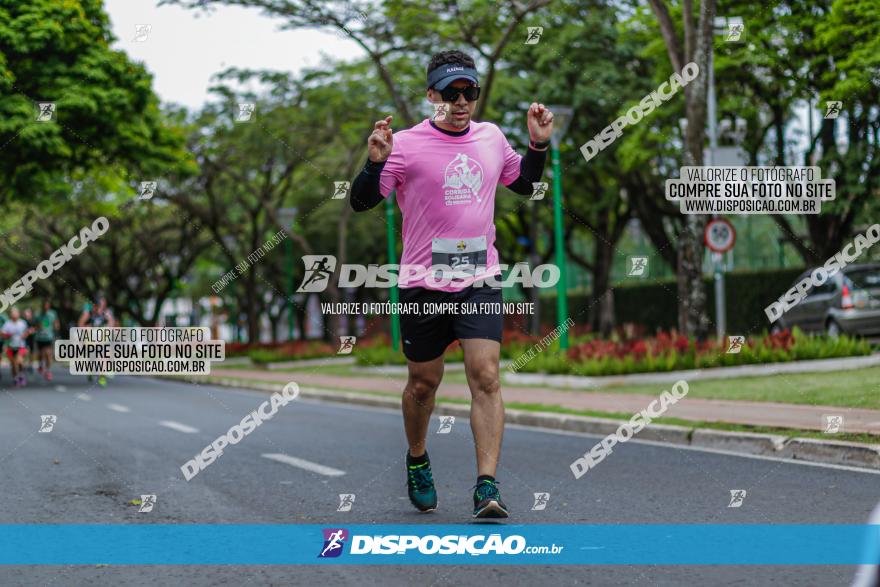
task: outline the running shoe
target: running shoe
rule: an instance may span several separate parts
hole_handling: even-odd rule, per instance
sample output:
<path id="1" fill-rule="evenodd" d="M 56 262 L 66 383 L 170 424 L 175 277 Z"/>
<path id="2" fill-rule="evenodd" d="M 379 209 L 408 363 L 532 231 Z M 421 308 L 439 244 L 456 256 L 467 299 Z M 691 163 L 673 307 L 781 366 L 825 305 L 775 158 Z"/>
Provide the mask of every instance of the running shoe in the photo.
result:
<path id="1" fill-rule="evenodd" d="M 415 508 L 423 512 L 430 512 L 435 510 L 437 506 L 437 497 L 431 470 L 430 461 L 426 460 L 424 463 L 413 465 L 407 465 L 407 486 L 409 499 Z"/>
<path id="2" fill-rule="evenodd" d="M 106 387 L 107 381 L 107 380 L 106 376 L 102 375 L 98 377 L 98 384 L 103 387 Z"/>
<path id="3" fill-rule="evenodd" d="M 509 514 L 507 509 L 501 498 L 500 493 L 497 486 L 497 482 L 485 479 L 474 486 L 474 507 L 473 518 L 507 518 Z"/>
<path id="4" fill-rule="evenodd" d="M 47 381 L 52 381 L 53 377 L 51 371 L 47 370 L 44 371 L 44 376 Z"/>

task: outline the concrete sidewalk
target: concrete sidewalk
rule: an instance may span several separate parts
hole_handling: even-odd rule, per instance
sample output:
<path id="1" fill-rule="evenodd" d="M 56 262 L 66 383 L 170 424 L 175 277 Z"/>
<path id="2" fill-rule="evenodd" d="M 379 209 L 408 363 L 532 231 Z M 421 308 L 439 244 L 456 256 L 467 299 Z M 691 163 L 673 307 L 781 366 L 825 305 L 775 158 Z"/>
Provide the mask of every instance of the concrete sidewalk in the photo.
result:
<path id="1" fill-rule="evenodd" d="M 825 429 L 825 415 L 842 415 L 845 422 L 840 432 L 880 434 L 880 410 L 774 403 L 702 399 L 686 397 L 670 407 L 664 416 L 694 421 L 717 422 L 746 425 L 821 431 Z M 587 391 L 570 391 L 540 387 L 503 387 L 502 391 L 505 402 L 540 404 L 577 410 L 632 414 L 643 410 L 670 385 L 658 385 L 657 395 L 649 395 Z M 382 378 L 372 377 L 355 377 L 306 373 L 281 373 L 262 370 L 222 369 L 211 376 L 283 383 L 295 380 L 299 385 L 331 389 L 368 392 L 402 393 L 407 377 L 391 375 Z M 470 390 L 465 384 L 442 383 L 438 392 L 440 397 L 470 399 Z"/>

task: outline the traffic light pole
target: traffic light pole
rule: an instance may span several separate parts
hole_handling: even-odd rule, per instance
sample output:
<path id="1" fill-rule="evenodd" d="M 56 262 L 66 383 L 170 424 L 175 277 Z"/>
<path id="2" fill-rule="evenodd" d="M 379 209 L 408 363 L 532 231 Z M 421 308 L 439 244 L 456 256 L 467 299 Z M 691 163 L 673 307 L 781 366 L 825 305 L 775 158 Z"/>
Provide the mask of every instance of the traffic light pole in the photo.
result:
<path id="1" fill-rule="evenodd" d="M 394 229 L 395 224 L 394 205 L 392 197 L 385 198 L 386 224 L 387 246 L 388 261 L 391 265 L 396 263 L 396 251 Z M 400 341 L 399 316 L 395 310 L 397 302 L 399 301 L 399 292 L 397 286 L 391 288 L 390 293 L 390 299 L 392 307 L 391 316 L 390 314 L 392 347 L 396 352 L 400 347 Z"/>
<path id="2" fill-rule="evenodd" d="M 293 298 L 295 289 L 293 259 L 293 245 L 290 239 L 286 237 L 285 242 L 286 269 L 288 280 L 288 296 L 287 300 L 288 322 L 289 329 L 288 336 L 288 340 L 294 340 L 294 305 Z"/>
<path id="3" fill-rule="evenodd" d="M 567 301 L 567 276 L 564 243 L 562 205 L 561 170 L 559 151 L 558 147 L 551 145 L 551 154 L 553 174 L 553 196 L 555 251 L 556 263 L 560 271 L 560 276 L 557 286 L 557 327 L 560 334 L 560 348 L 564 350 L 569 348 L 568 330 L 565 324 L 568 318 Z"/>

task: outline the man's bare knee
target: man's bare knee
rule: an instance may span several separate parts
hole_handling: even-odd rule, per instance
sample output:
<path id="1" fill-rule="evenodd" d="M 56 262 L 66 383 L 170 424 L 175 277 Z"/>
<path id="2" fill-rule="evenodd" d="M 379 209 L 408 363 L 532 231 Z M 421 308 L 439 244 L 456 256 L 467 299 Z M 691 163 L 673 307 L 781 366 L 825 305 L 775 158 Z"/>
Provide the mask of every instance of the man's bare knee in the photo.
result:
<path id="1" fill-rule="evenodd" d="M 492 365 L 478 368 L 471 370 L 470 374 L 470 378 L 474 387 L 474 393 L 478 393 L 488 395 L 497 395 L 500 391 L 500 385 L 498 369 Z"/>
<path id="2" fill-rule="evenodd" d="M 419 372 L 414 373 L 410 372 L 408 382 L 406 388 L 407 393 L 417 401 L 420 402 L 430 401 L 434 396 L 442 378 L 442 374 Z"/>

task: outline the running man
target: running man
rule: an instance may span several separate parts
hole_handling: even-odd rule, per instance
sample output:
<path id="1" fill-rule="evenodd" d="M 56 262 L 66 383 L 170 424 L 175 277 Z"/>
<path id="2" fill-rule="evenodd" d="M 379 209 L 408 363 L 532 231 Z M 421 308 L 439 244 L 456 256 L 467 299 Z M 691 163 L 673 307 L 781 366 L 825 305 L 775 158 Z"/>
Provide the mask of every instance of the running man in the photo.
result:
<path id="1" fill-rule="evenodd" d="M 52 380 L 51 366 L 53 354 L 54 341 L 56 337 L 56 332 L 60 331 L 60 325 L 57 314 L 51 307 L 50 301 L 46 299 L 43 304 L 43 310 L 37 319 L 38 328 L 35 336 L 39 357 L 39 373 L 40 371 L 48 382 Z"/>
<path id="2" fill-rule="evenodd" d="M 34 334 L 36 330 L 36 321 L 32 310 L 28 307 L 23 310 L 22 315 L 22 319 L 27 323 L 28 329 L 28 334 L 25 339 L 27 353 L 24 359 L 24 363 L 26 366 L 29 373 L 33 374 L 35 371 L 33 364 L 35 357 L 35 345 Z"/>
<path id="3" fill-rule="evenodd" d="M 26 321 L 21 318 L 19 308 L 12 308 L 10 311 L 10 319 L 5 323 L 0 331 L 7 342 L 6 350 L 7 356 L 10 360 L 14 387 L 22 387 L 26 385 L 26 380 L 23 370 L 23 361 L 24 357 L 27 353 L 26 338 L 30 333 L 31 329 L 27 325 Z"/>
<path id="4" fill-rule="evenodd" d="M 106 297 L 102 294 L 98 294 L 96 304 L 86 304 L 82 313 L 78 321 L 78 327 L 108 327 L 117 326 L 112 313 L 107 304 Z"/>
<path id="5" fill-rule="evenodd" d="M 0 336 L 0 366 L 2 366 L 2 359 L 5 343 L 5 337 Z M 5 313 L 0 313 L 0 332 L 2 332 L 2 326 L 9 320 Z M 0 379 L 2 379 L 2 369 L 0 369 Z"/>
<path id="6" fill-rule="evenodd" d="M 431 103 L 445 102 L 449 106 L 443 119 L 429 120 L 392 135 L 390 116 L 377 122 L 368 141 L 368 162 L 353 183 L 351 204 L 356 212 L 371 209 L 394 191 L 403 216 L 403 252 L 399 282 L 401 303 L 502 303 L 501 289 L 483 283 L 488 277 L 500 275 L 495 239 L 494 212 L 496 186 L 499 182 L 518 194 L 530 196 L 542 174 L 552 129 L 553 114 L 542 104 L 532 102 L 526 114 L 530 145 L 524 157 L 515 152 L 497 125 L 471 120 L 480 91 L 474 60 L 460 51 L 446 51 L 433 56 L 427 69 L 427 98 Z M 460 341 L 464 353 L 466 374 L 472 396 L 470 417 L 476 452 L 477 482 L 474 488 L 474 518 L 508 517 L 508 510 L 501 498 L 495 478 L 504 427 L 504 411 L 499 382 L 499 364 L 503 317 L 502 312 L 487 314 L 401 315 L 401 330 L 409 377 L 402 398 L 404 425 L 409 448 L 406 456 L 408 496 L 419 511 L 434 511 L 438 502 L 425 443 L 437 389 L 444 373 L 444 351 L 455 339 Z M 405 266 L 430 268 L 412 273 L 403 270 Z"/>
<path id="7" fill-rule="evenodd" d="M 105 296 L 100 292 L 96 297 L 97 302 L 94 304 L 87 303 L 78 321 L 78 327 L 112 327 L 117 325 L 111 311 L 108 306 Z M 98 385 L 106 386 L 107 377 L 103 374 L 98 377 Z M 92 376 L 88 375 L 88 381 L 92 382 Z"/>

